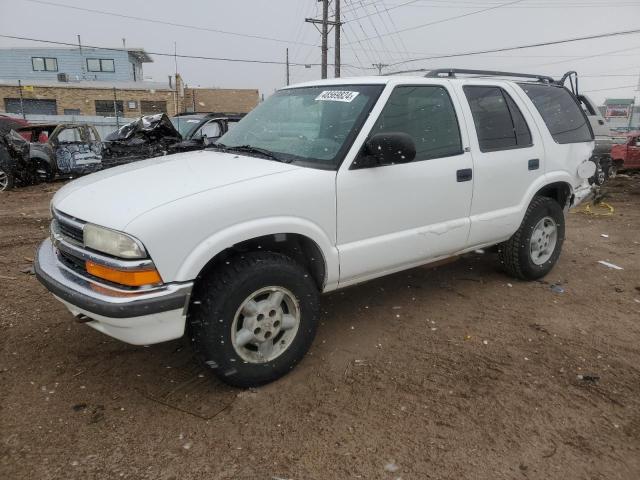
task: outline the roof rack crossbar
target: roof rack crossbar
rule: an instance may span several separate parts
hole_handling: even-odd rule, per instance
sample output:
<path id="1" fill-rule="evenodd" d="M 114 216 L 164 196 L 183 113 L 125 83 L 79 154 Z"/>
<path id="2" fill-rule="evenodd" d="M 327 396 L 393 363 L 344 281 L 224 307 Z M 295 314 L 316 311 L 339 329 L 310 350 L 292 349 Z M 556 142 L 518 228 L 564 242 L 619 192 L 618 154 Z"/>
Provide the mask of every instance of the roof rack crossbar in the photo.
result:
<path id="1" fill-rule="evenodd" d="M 544 75 L 496 71 L 480 70 L 464 69 L 450 68 L 448 69 L 435 69 L 426 74 L 425 77 L 430 78 L 438 78 L 446 74 L 449 78 L 455 78 L 457 73 L 458 74 L 485 76 L 491 76 L 525 78 L 530 78 L 535 79 L 541 82 L 550 83 L 555 83 L 555 81 L 552 77 Z"/>

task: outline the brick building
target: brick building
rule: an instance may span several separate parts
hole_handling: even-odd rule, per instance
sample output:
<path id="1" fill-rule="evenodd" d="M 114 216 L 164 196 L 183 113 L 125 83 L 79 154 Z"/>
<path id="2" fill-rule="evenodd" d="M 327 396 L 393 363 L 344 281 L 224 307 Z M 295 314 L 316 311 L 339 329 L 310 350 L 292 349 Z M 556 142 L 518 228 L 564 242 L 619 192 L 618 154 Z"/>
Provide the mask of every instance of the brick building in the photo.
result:
<path id="1" fill-rule="evenodd" d="M 116 109 L 119 117 L 136 117 L 142 115 L 164 112 L 171 116 L 183 112 L 248 112 L 256 106 L 259 100 L 259 91 L 254 89 L 227 89 L 183 88 L 178 76 L 179 86 L 176 90 L 174 85 L 148 82 L 129 82 L 109 83 L 96 81 L 60 82 L 33 81 L 20 87 L 16 82 L 0 81 L 0 111 L 17 114 L 78 115 L 101 116 L 114 117 Z"/>

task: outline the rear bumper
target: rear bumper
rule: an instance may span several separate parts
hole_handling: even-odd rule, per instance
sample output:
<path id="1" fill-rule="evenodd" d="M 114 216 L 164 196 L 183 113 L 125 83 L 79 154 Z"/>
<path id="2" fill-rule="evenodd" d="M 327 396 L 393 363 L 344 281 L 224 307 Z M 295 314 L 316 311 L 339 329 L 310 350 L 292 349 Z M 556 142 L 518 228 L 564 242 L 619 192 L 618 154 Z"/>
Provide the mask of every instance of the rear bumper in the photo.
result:
<path id="1" fill-rule="evenodd" d="M 579 206 L 581 204 L 593 200 L 599 191 L 599 186 L 586 184 L 574 190 L 572 206 L 573 207 Z"/>
<path id="2" fill-rule="evenodd" d="M 79 275 L 59 261 L 51 240 L 47 239 L 39 246 L 35 261 L 35 271 L 37 279 L 76 316 L 85 316 L 90 318 L 89 325 L 109 335 L 129 343 L 140 344 L 150 344 L 181 337 L 184 332 L 187 308 L 193 283 L 168 284 L 156 289 L 135 291 L 114 288 Z"/>

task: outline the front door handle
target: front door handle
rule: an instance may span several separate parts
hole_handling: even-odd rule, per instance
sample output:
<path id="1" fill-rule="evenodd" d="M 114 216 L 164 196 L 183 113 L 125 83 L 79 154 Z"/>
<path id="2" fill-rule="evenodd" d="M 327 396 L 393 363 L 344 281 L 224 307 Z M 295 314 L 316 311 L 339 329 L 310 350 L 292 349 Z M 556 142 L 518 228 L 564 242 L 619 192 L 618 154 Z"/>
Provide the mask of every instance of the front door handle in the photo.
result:
<path id="1" fill-rule="evenodd" d="M 456 174 L 457 178 L 457 182 L 464 182 L 471 181 L 472 179 L 472 169 L 460 169 L 462 170 L 457 170 Z"/>
<path id="2" fill-rule="evenodd" d="M 528 170 L 535 170 L 539 169 L 540 163 L 539 159 L 535 158 L 537 159 L 530 159 L 528 162 Z"/>

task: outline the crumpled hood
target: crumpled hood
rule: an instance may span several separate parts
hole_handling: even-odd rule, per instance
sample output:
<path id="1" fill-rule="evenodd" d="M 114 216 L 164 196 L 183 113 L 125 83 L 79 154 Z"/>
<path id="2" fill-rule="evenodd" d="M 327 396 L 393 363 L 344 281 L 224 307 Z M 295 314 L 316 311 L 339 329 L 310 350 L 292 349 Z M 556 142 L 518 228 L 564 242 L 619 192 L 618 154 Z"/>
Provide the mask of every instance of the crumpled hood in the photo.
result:
<path id="1" fill-rule="evenodd" d="M 98 172 L 71 182 L 57 192 L 52 201 L 52 205 L 55 209 L 82 220 L 121 231 L 134 219 L 148 211 L 168 203 L 209 190 L 262 177 L 299 169 L 295 166 L 265 159 L 212 151 L 198 151 L 150 159 Z"/>

